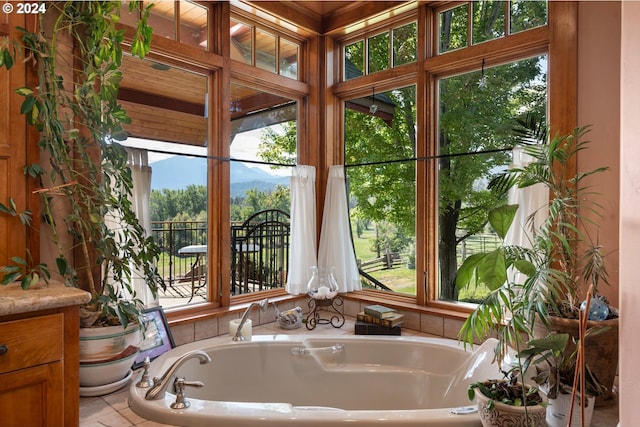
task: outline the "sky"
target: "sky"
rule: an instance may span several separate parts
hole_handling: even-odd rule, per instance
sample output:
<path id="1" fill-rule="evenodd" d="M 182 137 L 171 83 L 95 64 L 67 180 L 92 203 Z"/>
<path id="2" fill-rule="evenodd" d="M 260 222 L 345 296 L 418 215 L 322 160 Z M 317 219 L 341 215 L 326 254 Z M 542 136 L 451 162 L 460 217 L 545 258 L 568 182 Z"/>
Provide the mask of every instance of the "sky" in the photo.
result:
<path id="1" fill-rule="evenodd" d="M 151 149 L 161 151 L 161 153 L 149 151 L 148 156 L 150 166 L 155 162 L 171 157 L 174 153 L 184 155 L 193 155 L 206 156 L 207 152 L 207 148 L 185 144 L 170 143 L 136 138 L 129 138 L 121 144 L 131 147 L 145 149 Z M 260 141 L 260 129 L 239 133 L 234 138 L 231 147 L 230 157 L 234 159 L 239 159 L 255 161 L 259 160 L 256 155 Z M 248 163 L 247 166 L 260 168 L 274 175 L 289 176 L 290 172 L 289 168 L 272 169 L 271 166 Z"/>

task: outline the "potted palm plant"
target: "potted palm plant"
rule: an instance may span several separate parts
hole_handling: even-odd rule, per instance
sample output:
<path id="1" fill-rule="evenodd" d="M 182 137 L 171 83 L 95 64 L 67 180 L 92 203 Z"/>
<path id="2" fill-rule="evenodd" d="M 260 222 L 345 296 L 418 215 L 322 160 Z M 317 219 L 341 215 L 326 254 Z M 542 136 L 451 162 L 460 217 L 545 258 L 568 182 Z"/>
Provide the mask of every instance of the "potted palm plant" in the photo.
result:
<path id="1" fill-rule="evenodd" d="M 161 284 L 156 268 L 159 249 L 138 221 L 129 198 L 133 184 L 125 150 L 117 141 L 126 136 L 122 126 L 130 121 L 116 98 L 122 76 L 120 71 L 125 31 L 118 27 L 121 1 L 66 1 L 47 3 L 47 11 L 39 16 L 38 29 L 33 32 L 23 29 L 21 40 L 27 59 L 33 61 L 38 86 L 15 88 L 24 98 L 21 111 L 40 134 L 41 164 L 26 165 L 24 171 L 38 182 L 43 217 L 40 231 L 48 235 L 54 247 L 56 271 L 67 286 L 77 286 L 89 291 L 92 297 L 90 303 L 81 309 L 81 385 L 98 386 L 98 380 L 83 380 L 83 365 L 94 365 L 111 374 L 116 366 L 123 366 L 126 374 L 133 362 L 139 336 L 137 319 L 141 305 L 131 284 L 133 275 L 141 275 L 153 295 Z M 33 266 L 29 257 L 12 257 L 13 264 L 2 267 L 2 284 L 21 281 L 23 289 L 50 277 L 50 270 L 44 262 Z M 142 10 L 131 48 L 131 54 L 143 57 L 149 50 L 152 29 L 147 25 L 150 6 Z M 97 355 L 86 354 L 86 347 L 92 347 L 103 327 L 115 327 L 119 332 L 108 331 L 106 335 L 117 336 L 115 343 L 100 345 Z M 31 212 L 19 212 L 10 198 L 7 204 L 0 204 L 1 213 L 18 216 L 25 226 L 31 226 Z M 16 58 L 15 44 L 2 47 L 2 65 L 9 69 Z M 138 2 L 129 2 L 130 11 L 138 10 Z M 82 341 L 84 331 L 90 331 L 86 344 Z M 122 374 L 107 375 L 108 382 Z"/>
<path id="2" fill-rule="evenodd" d="M 457 287 L 484 286 L 489 290 L 489 294 L 468 317 L 460 331 L 459 338 L 469 345 L 495 334 L 498 339 L 495 358 L 500 363 L 510 345 L 519 354 L 526 348 L 524 344 L 531 337 L 544 337 L 552 327 L 552 318 L 565 312 L 563 307 L 580 305 L 581 287 L 588 281 L 593 283 L 606 282 L 607 275 L 600 246 L 590 245 L 588 237 L 580 229 L 581 222 L 586 221 L 584 214 L 586 195 L 590 194 L 581 180 L 606 169 L 602 168 L 576 174 L 568 173 L 577 153 L 587 146 L 581 140 L 588 128 L 580 128 L 568 135 L 557 136 L 547 141 L 547 128 L 532 117 L 520 121 L 522 142 L 526 143 L 525 150 L 533 159 L 529 164 L 509 170 L 491 181 L 490 188 L 504 196 L 514 186 L 523 188 L 536 184 L 544 185 L 550 192 L 549 213 L 537 228 L 532 214 L 525 223 L 517 225 L 528 228 L 529 241 L 523 245 L 509 244 L 504 240 L 518 210 L 518 205 L 504 205 L 489 211 L 488 222 L 504 243 L 493 251 L 474 254 L 466 259 L 458 270 L 456 281 Z M 586 353 L 586 364 L 596 371 L 590 350 Z M 530 352 L 540 352 L 543 348 L 532 348 Z M 580 242 L 582 253 L 576 248 Z M 578 329 L 578 320 L 576 319 L 576 338 Z M 571 353 L 573 347 L 564 351 Z"/>
<path id="3" fill-rule="evenodd" d="M 510 357 L 511 349 L 515 350 L 516 354 L 525 349 L 526 338 L 533 334 L 533 324 L 530 320 L 536 311 L 528 296 L 527 288 L 535 285 L 536 267 L 535 252 L 519 247 L 504 244 L 491 251 L 473 254 L 465 260 L 459 269 L 456 279 L 456 286 L 460 287 L 485 285 L 491 292 L 470 315 L 462 326 L 458 336 L 467 346 L 494 336 L 497 340 L 494 349 L 494 360 L 505 374 L 505 378 L 497 379 L 490 379 L 472 384 L 469 390 L 469 398 L 478 400 L 478 409 L 484 426 L 516 425 L 521 426 L 544 426 L 546 411 L 544 398 L 537 388 L 527 384 L 525 380 L 526 369 L 521 359 Z M 488 222 L 503 242 L 517 212 L 518 205 L 504 205 L 489 211 Z M 526 278 L 523 282 L 507 274 L 510 268 L 518 270 Z"/>
<path id="4" fill-rule="evenodd" d="M 618 350 L 618 313 L 597 290 L 599 285 L 608 283 L 608 276 L 603 249 L 596 239 L 586 231 L 589 225 L 597 225 L 601 207 L 597 201 L 597 194 L 587 182 L 596 175 L 607 171 L 606 167 L 576 171 L 577 155 L 588 148 L 589 141 L 585 139 L 590 127 L 580 127 L 567 134 L 556 134 L 550 138 L 547 125 L 531 115 L 522 120 L 517 131 L 525 153 L 533 159 L 523 166 L 510 169 L 493 180 L 490 185 L 495 190 L 503 193 L 514 187 L 522 189 L 535 185 L 541 185 L 549 191 L 549 204 L 542 207 L 547 215 L 540 227 L 529 226 L 530 243 L 537 256 L 536 268 L 539 272 L 535 280 L 543 286 L 528 288 L 538 318 L 545 327 L 538 329 L 536 337 L 544 337 L 548 330 L 568 333 L 575 339 L 568 343 L 567 352 L 571 353 L 576 349 L 572 341 L 577 341 L 579 328 L 579 313 L 584 305 L 588 289 L 593 288 L 587 327 L 605 329 L 598 334 L 591 334 L 585 341 L 587 363 L 608 391 L 598 399 L 605 400 L 611 397 L 617 368 Z"/>

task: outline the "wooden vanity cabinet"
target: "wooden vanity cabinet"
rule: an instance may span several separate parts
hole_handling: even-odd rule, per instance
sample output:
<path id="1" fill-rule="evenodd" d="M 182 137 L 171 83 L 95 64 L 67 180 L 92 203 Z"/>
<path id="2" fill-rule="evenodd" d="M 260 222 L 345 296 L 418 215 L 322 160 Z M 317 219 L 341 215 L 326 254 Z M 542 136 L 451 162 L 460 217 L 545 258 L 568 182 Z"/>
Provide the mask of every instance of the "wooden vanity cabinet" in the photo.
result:
<path id="1" fill-rule="evenodd" d="M 0 378 L 0 424 L 4 427 L 32 427 L 79 426 L 79 312 L 76 306 L 0 317 Z"/>

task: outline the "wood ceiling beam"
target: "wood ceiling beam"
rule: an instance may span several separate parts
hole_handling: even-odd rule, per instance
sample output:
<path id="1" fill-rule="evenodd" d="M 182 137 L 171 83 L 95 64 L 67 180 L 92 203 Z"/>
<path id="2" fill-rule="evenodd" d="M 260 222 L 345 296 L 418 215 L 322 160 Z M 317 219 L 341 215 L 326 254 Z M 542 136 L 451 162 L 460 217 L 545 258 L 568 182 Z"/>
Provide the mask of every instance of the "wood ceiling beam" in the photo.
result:
<path id="1" fill-rule="evenodd" d="M 159 95 L 146 93 L 135 89 L 121 87 L 118 92 L 118 100 L 125 101 L 148 106 L 195 115 L 197 116 L 204 117 L 205 111 L 204 104 L 193 103 L 175 98 Z"/>

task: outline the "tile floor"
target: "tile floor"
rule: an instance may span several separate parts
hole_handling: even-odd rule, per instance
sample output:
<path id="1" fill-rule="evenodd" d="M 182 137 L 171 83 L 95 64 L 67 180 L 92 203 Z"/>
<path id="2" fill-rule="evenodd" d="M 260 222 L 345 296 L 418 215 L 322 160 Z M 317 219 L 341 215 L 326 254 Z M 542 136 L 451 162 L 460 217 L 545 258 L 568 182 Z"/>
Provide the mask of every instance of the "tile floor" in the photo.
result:
<path id="1" fill-rule="evenodd" d="M 97 397 L 81 397 L 80 402 L 80 427 L 170 427 L 167 425 L 154 422 L 141 418 L 130 409 L 128 403 L 128 396 L 129 384 L 122 389 L 109 395 Z M 618 422 L 618 408 L 617 401 L 602 407 L 597 407 L 590 427 L 615 427 Z M 334 328 L 329 325 L 319 325 L 312 334 L 339 334 L 352 335 L 355 322 L 353 318 L 347 318 L 345 325 L 338 329 Z M 253 334 L 282 334 L 283 330 L 274 323 L 253 327 Z M 403 329 L 402 334 L 406 336 L 429 336 L 409 329 Z M 287 332 L 296 334 L 309 332 L 305 327 Z M 223 335 L 219 339 L 228 339 L 228 335 Z M 134 380 L 139 375 L 134 374 Z"/>

